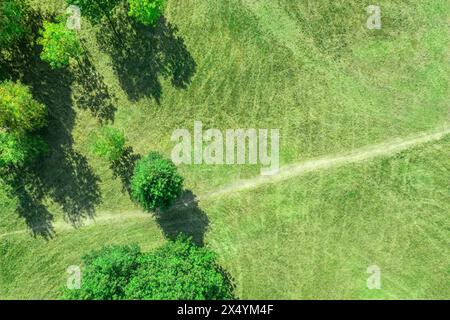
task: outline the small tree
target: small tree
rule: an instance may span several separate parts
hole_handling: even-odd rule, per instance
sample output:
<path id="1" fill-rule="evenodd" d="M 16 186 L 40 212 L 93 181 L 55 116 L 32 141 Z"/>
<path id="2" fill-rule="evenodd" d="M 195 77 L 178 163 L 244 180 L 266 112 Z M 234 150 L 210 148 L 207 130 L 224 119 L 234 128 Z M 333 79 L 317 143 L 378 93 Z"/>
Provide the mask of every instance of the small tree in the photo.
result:
<path id="1" fill-rule="evenodd" d="M 40 31 L 41 38 L 39 40 L 39 44 L 43 45 L 43 50 L 41 54 L 41 60 L 48 62 L 53 69 L 64 67 L 69 65 L 71 57 L 77 59 L 84 52 L 77 37 L 75 32 L 66 28 L 66 24 L 61 17 L 56 23 L 45 21 L 43 25 L 43 30 Z"/>
<path id="2" fill-rule="evenodd" d="M 138 246 L 107 246 L 98 251 L 94 251 L 83 257 L 84 266 L 81 288 L 77 290 L 64 289 L 63 298 L 67 299 L 96 300 L 100 300 L 123 299 L 125 294 L 124 290 L 130 279 L 139 265 L 139 260 L 141 253 Z"/>
<path id="3" fill-rule="evenodd" d="M 98 130 L 94 132 L 90 139 L 92 153 L 108 161 L 112 162 L 120 159 L 123 154 L 125 149 L 125 145 L 126 141 L 123 132 L 120 131 L 114 128 L 107 127 L 103 127 Z"/>
<path id="4" fill-rule="evenodd" d="M 164 208 L 170 205 L 174 200 L 180 196 L 182 192 L 183 178 L 177 172 L 177 168 L 171 161 L 164 158 L 156 152 L 150 152 L 147 157 L 140 159 L 136 164 L 131 183 L 131 195 L 134 200 L 141 204 L 145 210 L 152 210 L 160 207 Z"/>
<path id="5" fill-rule="evenodd" d="M 229 278 L 216 262 L 216 257 L 214 253 L 206 248 L 194 245 L 190 240 L 180 236 L 176 241 L 169 241 L 159 249 L 142 257 L 139 268 L 138 268 L 127 286 L 125 291 L 127 299 L 152 300 L 196 300 L 233 299 L 233 287 Z"/>
<path id="6" fill-rule="evenodd" d="M 46 123 L 46 118 L 47 114 L 46 107 L 34 100 L 29 88 L 19 82 L 6 81 L 0 84 L 0 127 L 10 131 L 19 132 L 30 132 L 42 128 Z"/>
<path id="7" fill-rule="evenodd" d="M 145 25 L 154 25 L 162 14 L 164 10 L 165 4 L 165 0 L 128 0 L 129 6 L 129 16 L 133 17 L 139 22 Z"/>
<path id="8" fill-rule="evenodd" d="M 26 134 L 21 134 L 3 131 L 0 131 L 0 168 L 14 168 L 21 167 L 28 164 L 48 151 L 48 145 L 39 137 Z"/>
<path id="9" fill-rule="evenodd" d="M 9 46 L 14 42 L 21 38 L 26 32 L 25 17 L 26 12 L 25 11 L 26 7 L 22 0 L 2 0 L 0 3 L 0 48 L 5 48 Z"/>

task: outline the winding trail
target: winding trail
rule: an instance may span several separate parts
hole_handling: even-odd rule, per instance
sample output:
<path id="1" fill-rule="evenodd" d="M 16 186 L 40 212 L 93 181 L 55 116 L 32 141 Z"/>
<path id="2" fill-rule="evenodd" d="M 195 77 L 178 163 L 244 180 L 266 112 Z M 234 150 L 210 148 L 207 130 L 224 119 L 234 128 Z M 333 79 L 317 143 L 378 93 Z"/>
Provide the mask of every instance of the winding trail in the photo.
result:
<path id="1" fill-rule="evenodd" d="M 418 134 L 402 139 L 397 139 L 387 142 L 368 146 L 341 154 L 302 162 L 282 167 L 276 174 L 268 176 L 258 176 L 250 179 L 240 180 L 211 192 L 185 202 L 182 201 L 175 205 L 172 209 L 179 207 L 188 207 L 199 201 L 219 198 L 228 195 L 257 188 L 268 184 L 277 183 L 315 171 L 328 169 L 368 160 L 382 156 L 388 156 L 428 142 L 436 141 L 441 139 L 450 133 L 450 127 L 446 127 L 430 132 Z M 85 219 L 83 226 L 95 224 L 109 223 L 132 219 L 148 218 L 150 214 L 139 211 L 128 211 L 114 214 L 110 212 L 99 212 L 98 217 L 93 219 Z M 66 222 L 62 221 L 58 221 L 53 224 L 54 232 L 75 230 L 75 228 Z M 4 237 L 20 234 L 25 234 L 31 232 L 27 229 L 5 233 L 0 235 L 0 239 Z"/>

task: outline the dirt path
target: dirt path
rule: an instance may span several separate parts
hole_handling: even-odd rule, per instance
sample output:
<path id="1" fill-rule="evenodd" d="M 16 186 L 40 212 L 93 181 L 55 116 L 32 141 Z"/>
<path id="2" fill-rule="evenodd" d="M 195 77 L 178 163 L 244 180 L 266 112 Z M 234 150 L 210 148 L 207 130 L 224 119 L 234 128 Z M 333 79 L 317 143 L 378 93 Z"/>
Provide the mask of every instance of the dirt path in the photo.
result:
<path id="1" fill-rule="evenodd" d="M 432 133 L 424 133 L 409 137 L 405 139 L 399 139 L 379 144 L 369 146 L 351 151 L 344 154 L 331 156 L 307 161 L 282 167 L 276 175 L 266 176 L 260 176 L 246 180 L 241 180 L 198 198 L 198 200 L 214 198 L 220 197 L 228 194 L 256 188 L 263 185 L 279 182 L 311 172 L 317 170 L 321 170 L 367 160 L 381 156 L 391 155 L 410 148 L 414 146 L 429 142 L 438 140 L 450 133 L 450 128 L 447 127 Z"/>
<path id="2" fill-rule="evenodd" d="M 180 206 L 189 206 L 198 201 L 215 199 L 227 195 L 257 188 L 261 186 L 273 183 L 277 183 L 285 180 L 303 175 L 316 170 L 323 170 L 368 160 L 381 156 L 386 156 L 391 155 L 421 144 L 438 140 L 450 133 L 450 127 L 446 127 L 437 131 L 419 134 L 403 139 L 397 139 L 387 142 L 373 145 L 351 151 L 344 154 L 325 157 L 286 166 L 281 168 L 277 174 L 269 176 L 259 176 L 245 180 L 240 180 L 209 193 L 200 196 L 195 199 L 177 204 L 175 207 Z M 131 219 L 148 218 L 150 214 L 138 211 L 131 211 L 118 213 L 98 212 L 98 217 L 94 219 L 88 219 L 84 222 L 83 226 L 94 224 L 108 223 Z M 58 221 L 53 224 L 55 232 L 74 230 L 74 227 L 63 221 Z M 2 234 L 0 238 L 18 234 L 29 233 L 29 230 L 25 229 Z"/>

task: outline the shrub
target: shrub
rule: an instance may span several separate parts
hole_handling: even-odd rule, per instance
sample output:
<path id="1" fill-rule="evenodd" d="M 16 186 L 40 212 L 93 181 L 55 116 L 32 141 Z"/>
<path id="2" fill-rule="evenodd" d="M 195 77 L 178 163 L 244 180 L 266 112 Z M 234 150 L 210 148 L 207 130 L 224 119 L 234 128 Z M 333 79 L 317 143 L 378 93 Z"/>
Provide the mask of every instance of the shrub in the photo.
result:
<path id="1" fill-rule="evenodd" d="M 161 247 L 149 253 L 142 253 L 137 246 L 110 246 L 94 252 L 83 257 L 84 266 L 80 290 L 63 289 L 63 299 L 80 299 L 85 300 L 98 299 L 107 300 L 112 299 L 116 300 L 122 299 L 233 299 L 233 285 L 226 273 L 217 265 L 215 254 L 206 248 L 199 247 L 193 244 L 190 239 L 181 236 L 175 241 L 168 241 Z"/>
<path id="2" fill-rule="evenodd" d="M 76 290 L 64 289 L 63 298 L 68 299 L 95 300 L 101 300 L 122 299 L 125 295 L 124 290 L 130 278 L 132 278 L 135 271 L 139 265 L 138 259 L 141 255 L 139 247 L 135 245 L 133 246 L 107 246 L 97 251 L 92 252 L 83 257 L 83 261 L 85 266 L 83 270 L 83 275 L 80 289 Z"/>
<path id="3" fill-rule="evenodd" d="M 136 164 L 131 183 L 131 195 L 134 200 L 141 204 L 144 209 L 148 210 L 167 207 L 177 198 L 181 195 L 182 191 L 183 178 L 177 172 L 177 168 L 171 161 L 164 158 L 156 152 L 150 152 L 147 157 L 140 159 Z"/>
<path id="4" fill-rule="evenodd" d="M 165 4 L 165 0 L 128 0 L 129 6 L 129 16 L 133 17 L 139 22 L 145 25 L 154 25 L 157 21 L 163 12 Z"/>
<path id="5" fill-rule="evenodd" d="M 126 288 L 126 299 L 158 300 L 167 299 L 179 300 L 181 299 L 192 300 L 233 299 L 233 287 L 229 278 L 216 263 L 216 257 L 213 252 L 205 248 L 196 246 L 188 239 L 180 237 L 175 241 L 170 241 L 160 248 L 153 252 L 143 256 L 140 260 L 140 265 Z"/>
<path id="6" fill-rule="evenodd" d="M 0 168 L 13 167 L 20 167 L 31 162 L 48 151 L 48 145 L 39 137 L 33 136 L 26 134 L 20 134 L 3 131 L 0 131 Z"/>
<path id="7" fill-rule="evenodd" d="M 25 22 L 25 4 L 20 0 L 2 0 L 0 3 L 0 47 L 6 48 L 22 37 L 26 31 Z"/>
<path id="8" fill-rule="evenodd" d="M 92 134 L 91 138 L 91 149 L 92 153 L 108 161 L 112 162 L 120 159 L 123 154 L 125 149 L 125 145 L 126 141 L 123 132 L 120 131 L 114 128 L 107 127 L 103 127 Z"/>
<path id="9" fill-rule="evenodd" d="M 42 60 L 48 63 L 54 69 L 60 68 L 69 65 L 71 58 L 77 58 L 84 52 L 78 40 L 75 32 L 66 28 L 66 24 L 63 18 L 59 18 L 57 23 L 55 23 L 44 21 L 43 28 L 40 32 L 41 37 L 38 42 L 43 46 L 43 50 L 40 56 Z"/>
<path id="10" fill-rule="evenodd" d="M 0 127 L 11 131 L 20 132 L 28 132 L 42 128 L 46 123 L 46 118 L 47 114 L 46 107 L 34 100 L 29 88 L 19 82 L 15 83 L 11 81 L 7 81 L 0 84 Z"/>

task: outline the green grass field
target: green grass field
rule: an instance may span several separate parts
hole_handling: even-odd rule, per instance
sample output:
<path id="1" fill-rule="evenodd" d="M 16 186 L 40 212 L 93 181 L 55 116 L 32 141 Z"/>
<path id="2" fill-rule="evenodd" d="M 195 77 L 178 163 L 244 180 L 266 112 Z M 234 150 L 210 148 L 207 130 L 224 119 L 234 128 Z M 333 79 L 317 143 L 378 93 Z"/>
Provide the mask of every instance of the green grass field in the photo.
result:
<path id="1" fill-rule="evenodd" d="M 216 198 L 201 200 L 195 208 L 174 209 L 162 220 L 139 211 L 108 164 L 88 154 L 88 134 L 105 123 L 124 130 L 133 154 L 144 154 L 153 149 L 169 156 L 174 143 L 169 140 L 175 128 L 192 129 L 195 120 L 210 128 L 279 128 L 281 134 L 280 157 L 283 165 L 344 153 L 361 147 L 450 126 L 450 37 L 449 28 L 450 4 L 444 0 L 409 1 L 381 0 L 383 29 L 367 30 L 365 9 L 371 1 L 343 1 L 169 0 L 165 15 L 155 30 L 131 25 L 119 8 L 115 17 L 121 37 L 119 46 L 108 24 L 93 26 L 83 19 L 80 36 L 87 51 L 82 67 L 76 64 L 64 71 L 52 71 L 36 57 L 22 65 L 0 69 L 0 80 L 13 76 L 32 86 L 34 95 L 50 108 L 50 125 L 45 135 L 52 148 L 50 156 L 13 186 L 3 185 L 0 191 L 0 299 L 58 298 L 58 291 L 65 283 L 67 266 L 80 263 L 81 256 L 101 245 L 139 243 L 146 251 L 163 243 L 166 237 L 184 231 L 216 251 L 220 262 L 234 278 L 239 299 L 450 299 L 448 280 L 450 273 L 450 139 L 446 138 L 369 161 L 309 173 L 290 180 Z M 186 179 L 186 188 L 198 197 L 239 180 L 257 176 L 260 168 L 248 165 L 232 166 L 182 165 L 179 170 Z M 367 290 L 367 267 L 377 265 L 381 268 L 382 290 Z M 33 6 L 49 14 L 64 9 L 64 0 L 32 0 Z"/>

